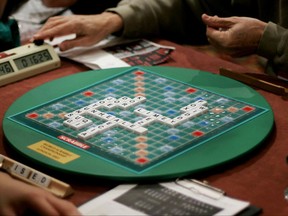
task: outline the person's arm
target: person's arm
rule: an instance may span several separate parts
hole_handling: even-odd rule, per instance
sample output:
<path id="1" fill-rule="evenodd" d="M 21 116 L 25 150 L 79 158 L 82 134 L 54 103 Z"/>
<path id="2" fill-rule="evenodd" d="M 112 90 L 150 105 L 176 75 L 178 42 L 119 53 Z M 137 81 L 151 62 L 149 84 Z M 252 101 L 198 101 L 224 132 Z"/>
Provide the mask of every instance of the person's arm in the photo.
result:
<path id="1" fill-rule="evenodd" d="M 79 46 L 89 46 L 94 44 L 98 42 L 106 37 L 112 33 L 119 31 L 123 27 L 123 23 L 121 17 L 116 14 L 108 12 L 103 12 L 105 13 L 94 15 L 82 15 L 62 16 L 58 16 L 50 18 L 42 28 L 33 36 L 32 40 L 51 39 L 51 40 L 55 37 L 63 36 L 71 34 L 76 34 L 76 38 L 70 40 L 66 40 L 59 44 L 58 43 L 59 49 L 63 51 Z"/>
<path id="2" fill-rule="evenodd" d="M 43 4 L 48 7 L 68 7 L 76 3 L 78 1 L 76 0 L 42 0 Z"/>
<path id="3" fill-rule="evenodd" d="M 203 22 L 207 25 L 206 34 L 209 42 L 221 51 L 235 57 L 238 57 L 251 54 L 255 54 L 267 23 L 254 18 L 246 17 L 229 17 L 223 18 L 216 16 L 210 16 L 203 14 L 202 18 Z"/>
<path id="4" fill-rule="evenodd" d="M 68 216 L 76 216 L 81 214 L 79 212 L 73 204 L 69 202 L 56 197 L 50 193 L 44 190 L 17 180 L 11 177 L 7 174 L 0 171 L 0 215 L 23 215 L 24 213 L 31 212 L 35 213 L 38 215 Z"/>
<path id="5" fill-rule="evenodd" d="M 177 19 L 181 16 L 176 16 L 174 12 L 172 17 L 172 8 L 178 12 L 182 12 L 179 8 L 182 1 L 176 0 L 156 0 L 158 1 L 150 0 L 124 0 L 120 2 L 116 8 L 112 8 L 101 14 L 97 15 L 84 16 L 54 17 L 49 19 L 40 31 L 36 33 L 33 37 L 34 40 L 52 38 L 75 33 L 78 37 L 74 40 L 66 41 L 60 45 L 60 49 L 64 51 L 79 45 L 88 46 L 101 40 L 105 37 L 124 28 L 123 21 L 125 24 L 124 36 L 136 38 L 140 36 L 144 37 L 147 35 L 159 35 L 160 28 L 160 24 L 164 26 L 180 26 L 178 25 L 174 25 L 169 21 Z"/>
<path id="6" fill-rule="evenodd" d="M 73 40 L 65 41 L 59 45 L 62 51 L 70 49 L 76 46 L 89 46 L 98 42 L 110 34 L 121 31 L 121 36 L 132 38 L 141 38 L 149 36 L 159 36 L 177 41 L 184 42 L 190 41 L 197 43 L 204 38 L 205 42 L 205 28 L 201 21 L 201 17 L 196 18 L 196 14 L 200 9 L 200 5 L 196 4 L 194 0 L 156 0 L 124 0 L 119 3 L 117 7 L 108 9 L 107 12 L 97 15 L 84 16 L 54 17 L 49 19 L 42 29 L 34 35 L 33 39 L 37 40 L 42 39 L 46 39 L 75 33 L 77 37 Z"/>
<path id="7" fill-rule="evenodd" d="M 275 24 L 276 23 L 269 22 L 262 36 L 257 50 L 257 54 L 267 58 L 268 60 L 268 68 L 269 72 L 272 72 L 284 77 L 288 77 L 287 73 L 288 69 L 288 29 L 287 29 Z"/>
<path id="8" fill-rule="evenodd" d="M 199 15 L 197 21 L 197 13 L 204 9 L 201 4 L 196 1 L 190 0 L 144 0 L 122 0 L 117 7 L 108 9 L 110 11 L 118 14 L 123 18 L 124 26 L 121 36 L 133 38 L 137 38 L 153 36 L 153 37 L 158 36 L 178 41 L 187 41 L 189 40 L 195 43 L 195 33 L 199 32 L 201 26 L 197 25 L 202 21 Z"/>
<path id="9" fill-rule="evenodd" d="M 268 59 L 267 70 L 270 74 L 280 74 L 282 76 L 287 77 L 288 65 L 288 30 L 271 22 L 267 23 L 257 19 L 246 17 L 232 17 L 222 18 L 215 16 L 207 16 L 205 13 L 202 17 L 203 21 L 207 26 L 207 30 L 206 32 L 209 42 L 221 51 L 235 57 L 238 57 L 251 54 L 257 54 Z"/>

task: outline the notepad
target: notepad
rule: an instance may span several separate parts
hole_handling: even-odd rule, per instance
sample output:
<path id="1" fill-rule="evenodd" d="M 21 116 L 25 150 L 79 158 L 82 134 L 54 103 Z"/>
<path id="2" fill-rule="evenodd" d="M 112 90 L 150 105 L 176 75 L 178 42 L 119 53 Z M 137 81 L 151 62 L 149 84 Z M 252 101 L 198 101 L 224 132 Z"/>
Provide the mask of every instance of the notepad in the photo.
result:
<path id="1" fill-rule="evenodd" d="M 91 200 L 79 207 L 79 211 L 84 215 L 134 215 L 215 215 L 235 215 L 242 211 L 250 206 L 249 202 L 239 200 L 226 196 L 223 191 L 197 181 L 184 179 L 173 182 L 154 184 L 126 184 L 120 185 L 98 197 Z"/>

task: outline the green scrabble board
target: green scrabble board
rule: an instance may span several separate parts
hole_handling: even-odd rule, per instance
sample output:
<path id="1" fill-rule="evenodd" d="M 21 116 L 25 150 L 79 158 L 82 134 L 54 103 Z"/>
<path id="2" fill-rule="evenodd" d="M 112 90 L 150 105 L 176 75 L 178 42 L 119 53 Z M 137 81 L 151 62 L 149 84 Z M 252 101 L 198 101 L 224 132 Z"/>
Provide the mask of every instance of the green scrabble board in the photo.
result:
<path id="1" fill-rule="evenodd" d="M 84 72 L 59 79 L 45 84 L 27 93 L 16 101 L 7 111 L 3 124 L 4 132 L 10 144 L 22 154 L 44 165 L 59 171 L 82 175 L 121 180 L 149 179 L 158 178 L 166 179 L 179 177 L 207 170 L 219 165 L 224 164 L 249 152 L 262 143 L 272 129 L 274 120 L 272 110 L 264 98 L 251 88 L 241 83 L 225 77 L 197 70 L 168 67 L 133 67 Z"/>

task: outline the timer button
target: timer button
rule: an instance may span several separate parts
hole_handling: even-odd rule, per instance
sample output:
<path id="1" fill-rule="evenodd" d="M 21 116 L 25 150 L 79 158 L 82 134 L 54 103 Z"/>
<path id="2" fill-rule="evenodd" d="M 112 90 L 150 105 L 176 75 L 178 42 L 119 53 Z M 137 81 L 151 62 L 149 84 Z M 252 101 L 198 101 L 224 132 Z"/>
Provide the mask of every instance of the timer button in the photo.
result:
<path id="1" fill-rule="evenodd" d="M 0 53 L 0 59 L 8 57 L 9 55 L 5 53 Z"/>
<path id="2" fill-rule="evenodd" d="M 14 53 L 8 54 L 3 52 L 4 53 L 0 53 L 0 59 L 1 59 L 11 56 L 16 54 Z"/>
<path id="3" fill-rule="evenodd" d="M 33 42 L 36 46 L 40 46 L 44 44 L 44 40 L 34 40 Z"/>

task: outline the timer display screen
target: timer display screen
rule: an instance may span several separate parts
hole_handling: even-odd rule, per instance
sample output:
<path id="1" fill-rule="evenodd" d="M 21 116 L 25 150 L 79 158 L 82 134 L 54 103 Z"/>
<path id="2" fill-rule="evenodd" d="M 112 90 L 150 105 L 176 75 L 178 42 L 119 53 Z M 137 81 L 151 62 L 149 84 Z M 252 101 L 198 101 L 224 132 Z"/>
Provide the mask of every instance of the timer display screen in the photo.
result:
<path id="1" fill-rule="evenodd" d="M 18 70 L 25 69 L 25 68 L 33 66 L 44 62 L 52 60 L 52 58 L 48 50 L 44 50 L 42 51 L 41 51 L 28 55 L 15 59 L 14 60 L 15 63 L 18 69 Z"/>
<path id="2" fill-rule="evenodd" d="M 9 61 L 5 62 L 0 64 L 0 76 L 14 72 L 14 71 Z"/>

